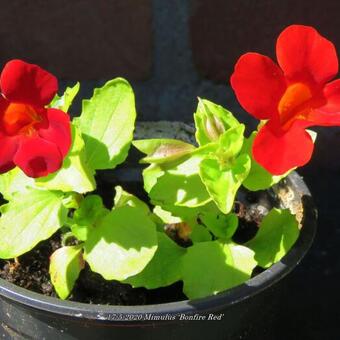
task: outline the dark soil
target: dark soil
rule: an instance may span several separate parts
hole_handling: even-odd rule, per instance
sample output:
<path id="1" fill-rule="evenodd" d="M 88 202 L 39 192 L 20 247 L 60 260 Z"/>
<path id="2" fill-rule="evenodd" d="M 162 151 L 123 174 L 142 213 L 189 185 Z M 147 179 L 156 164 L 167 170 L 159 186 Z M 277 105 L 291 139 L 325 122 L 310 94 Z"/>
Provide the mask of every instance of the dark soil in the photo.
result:
<path id="1" fill-rule="evenodd" d="M 149 290 L 142 288 L 133 288 L 129 285 L 120 283 L 115 281 L 107 281 L 98 274 L 91 272 L 87 265 L 80 275 L 74 288 L 69 300 L 77 301 L 86 303 L 101 304 L 124 305 L 139 305 L 168 302 L 176 300 L 183 300 L 185 297 L 182 292 L 182 288 L 181 284 L 175 284 L 171 286 L 154 290 Z M 60 234 L 56 233 L 51 239 L 42 242 L 31 251 L 19 257 L 17 261 L 11 260 L 0 260 L 0 277 L 19 286 L 44 295 L 56 297 L 56 294 L 50 280 L 49 271 L 49 258 L 52 253 L 61 246 Z"/>
<path id="2" fill-rule="evenodd" d="M 113 281 L 106 281 L 98 274 L 91 272 L 88 266 L 86 266 L 77 281 L 69 300 L 95 304 L 130 305 L 140 305 L 162 303 L 185 300 L 185 296 L 182 292 L 182 282 L 177 283 L 165 288 L 150 290 L 142 288 L 133 288 L 129 285 Z M 35 292 L 50 296 L 56 296 L 49 277 L 49 258 L 53 252 L 61 246 L 60 233 L 56 233 L 51 239 L 42 242 L 31 251 L 21 256 L 16 260 L 0 260 L 0 277 L 12 283 Z M 239 217 L 239 226 L 232 240 L 243 244 L 254 236 L 263 217 L 276 204 L 275 197 L 266 191 L 252 192 L 241 190 L 235 205 L 235 211 Z M 111 176 L 111 183 L 99 180 L 97 193 L 101 195 L 108 206 L 112 205 L 115 181 Z M 136 188 L 140 186 L 138 178 L 135 182 L 123 183 L 126 189 L 136 194 Z M 178 235 L 174 235 L 173 239 L 185 247 L 185 243 L 179 241 Z M 261 272 L 262 268 L 254 268 L 253 276 Z M 112 188 L 112 192 L 108 192 L 108 188 Z"/>
<path id="3" fill-rule="evenodd" d="M 241 244 L 248 241 L 254 237 L 263 218 L 273 207 L 279 207 L 279 203 L 276 198 L 274 194 L 270 191 L 262 191 L 252 192 L 243 188 L 239 191 L 237 199 L 235 202 L 234 211 L 238 215 L 239 221 L 239 225 L 233 237 L 233 241 Z"/>
<path id="4" fill-rule="evenodd" d="M 49 269 L 49 257 L 54 251 L 60 247 L 60 237 L 58 233 L 50 239 L 41 243 L 31 251 L 19 257 L 16 261 L 12 260 L 0 260 L 0 277 L 10 282 L 27 289 L 46 295 L 55 296 L 50 280 L 48 271 Z"/>

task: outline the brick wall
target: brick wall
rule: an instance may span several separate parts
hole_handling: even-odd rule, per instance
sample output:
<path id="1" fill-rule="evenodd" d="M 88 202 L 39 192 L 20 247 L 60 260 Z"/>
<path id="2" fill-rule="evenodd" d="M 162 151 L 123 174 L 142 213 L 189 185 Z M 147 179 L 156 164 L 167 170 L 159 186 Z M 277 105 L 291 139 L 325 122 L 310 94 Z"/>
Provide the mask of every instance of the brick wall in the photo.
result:
<path id="1" fill-rule="evenodd" d="M 323 35 L 331 39 L 340 50 L 340 28 L 339 24 L 340 2 L 336 0 L 228 0 L 191 0 L 192 7 L 190 21 L 191 42 L 193 53 L 193 59 L 198 71 L 204 76 L 213 80 L 223 82 L 229 78 L 236 60 L 240 54 L 249 51 L 256 51 L 275 58 L 274 50 L 276 38 L 283 28 L 291 24 L 302 24 L 315 26 Z"/>
<path id="2" fill-rule="evenodd" d="M 190 121 L 196 105 L 196 96 L 205 97 L 226 106 L 233 111 L 243 120 L 254 124 L 250 117 L 239 107 L 228 85 L 230 74 L 239 55 L 248 50 L 254 50 L 273 56 L 275 38 L 282 28 L 291 23 L 312 24 L 340 47 L 340 30 L 337 17 L 340 12 L 340 2 L 336 0 L 178 0 L 39 0 L 32 1 L 24 0 L 8 1 L 0 0 L 0 67 L 10 58 L 21 58 L 40 64 L 55 73 L 61 81 L 62 87 L 77 80 L 82 81 L 81 97 L 89 97 L 94 87 L 113 77 L 122 76 L 131 81 L 136 91 L 139 119 L 182 119 Z M 80 111 L 80 102 L 75 105 L 75 114 Z"/>
<path id="3" fill-rule="evenodd" d="M 144 79 L 149 76 L 151 67 L 151 55 L 152 51 L 151 0 L 94 0 L 60 0 L 56 1 L 46 0 L 37 0 L 31 1 L 23 0 L 7 1 L 1 0 L 0 23 L 0 63 L 14 57 L 21 58 L 35 62 L 45 66 L 62 78 L 69 79 L 93 79 L 108 78 L 119 75 L 134 79 Z"/>

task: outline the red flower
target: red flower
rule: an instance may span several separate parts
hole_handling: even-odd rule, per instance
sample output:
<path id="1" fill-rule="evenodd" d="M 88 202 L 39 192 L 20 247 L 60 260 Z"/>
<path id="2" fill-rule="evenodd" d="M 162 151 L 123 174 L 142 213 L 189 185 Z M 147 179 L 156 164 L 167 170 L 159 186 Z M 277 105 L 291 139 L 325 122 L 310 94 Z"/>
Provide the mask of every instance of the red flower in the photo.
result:
<path id="1" fill-rule="evenodd" d="M 231 80 L 232 87 L 243 108 L 255 117 L 262 120 L 268 120 L 258 133 L 253 144 L 253 155 L 256 161 L 274 175 L 280 175 L 295 167 L 302 166 L 309 161 L 313 151 L 313 142 L 309 134 L 305 129 L 311 126 L 323 126 L 340 125 L 340 79 L 329 82 L 338 73 L 338 60 L 334 45 L 322 36 L 312 27 L 297 25 L 293 25 L 286 28 L 278 37 L 276 47 L 276 53 L 279 66 L 266 56 L 255 53 L 247 53 L 241 56 L 236 65 Z"/>
<path id="2" fill-rule="evenodd" d="M 59 110 L 45 107 L 56 94 L 58 87 L 57 79 L 51 74 L 36 65 L 27 63 L 20 60 L 11 60 L 5 66 L 0 76 L 0 85 L 2 96 L 0 94 L 0 173 L 6 172 L 17 166 L 23 170 L 29 177 L 40 177 L 56 171 L 61 167 L 64 158 L 68 152 L 71 144 L 70 118 L 67 114 Z"/>

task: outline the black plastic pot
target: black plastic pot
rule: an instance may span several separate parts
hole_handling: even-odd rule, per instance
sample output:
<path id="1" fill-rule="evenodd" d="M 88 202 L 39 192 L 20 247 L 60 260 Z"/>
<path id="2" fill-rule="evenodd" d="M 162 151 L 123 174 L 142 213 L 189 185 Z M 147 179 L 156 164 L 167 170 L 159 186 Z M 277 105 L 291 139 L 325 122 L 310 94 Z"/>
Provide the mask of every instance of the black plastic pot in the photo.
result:
<path id="1" fill-rule="evenodd" d="M 294 204 L 303 207 L 303 227 L 296 243 L 283 259 L 265 271 L 241 285 L 212 297 L 195 300 L 153 305 L 139 306 L 120 306 L 90 305 L 51 298 L 29 291 L 0 279 L 0 332 L 3 338 L 16 339 L 50 339 L 54 340 L 83 339 L 144 339 L 240 339 L 253 338 L 250 334 L 262 334 L 270 325 L 270 321 L 275 314 L 285 276 L 297 266 L 311 245 L 316 229 L 316 214 L 310 193 L 300 176 L 296 173 L 292 173 L 287 180 L 287 184 L 294 196 Z M 203 316 L 217 320 L 198 321 Z M 187 320 L 191 315 L 192 321 Z"/>

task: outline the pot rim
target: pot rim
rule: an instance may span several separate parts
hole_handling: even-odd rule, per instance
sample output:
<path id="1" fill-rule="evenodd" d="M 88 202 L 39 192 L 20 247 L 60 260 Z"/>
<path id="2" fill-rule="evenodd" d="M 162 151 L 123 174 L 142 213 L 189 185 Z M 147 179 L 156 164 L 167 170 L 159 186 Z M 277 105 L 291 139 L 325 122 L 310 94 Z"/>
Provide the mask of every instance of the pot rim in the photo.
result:
<path id="1" fill-rule="evenodd" d="M 18 286 L 3 279 L 0 279 L 0 296 L 12 301 L 41 311 L 72 317 L 86 318 L 92 320 L 112 320 L 112 315 L 117 314 L 127 317 L 140 314 L 175 315 L 183 313 L 189 314 L 213 312 L 213 311 L 229 305 L 233 305 L 260 293 L 264 290 L 272 286 L 284 277 L 298 265 L 310 247 L 315 236 L 317 215 L 309 190 L 301 177 L 294 171 L 287 178 L 291 185 L 298 193 L 302 199 L 304 215 L 303 225 L 298 239 L 288 253 L 278 262 L 259 274 L 240 285 L 217 294 L 213 296 L 192 300 L 186 300 L 160 304 L 129 306 L 103 305 L 89 304 L 65 300 L 60 299 L 43 295 Z"/>

